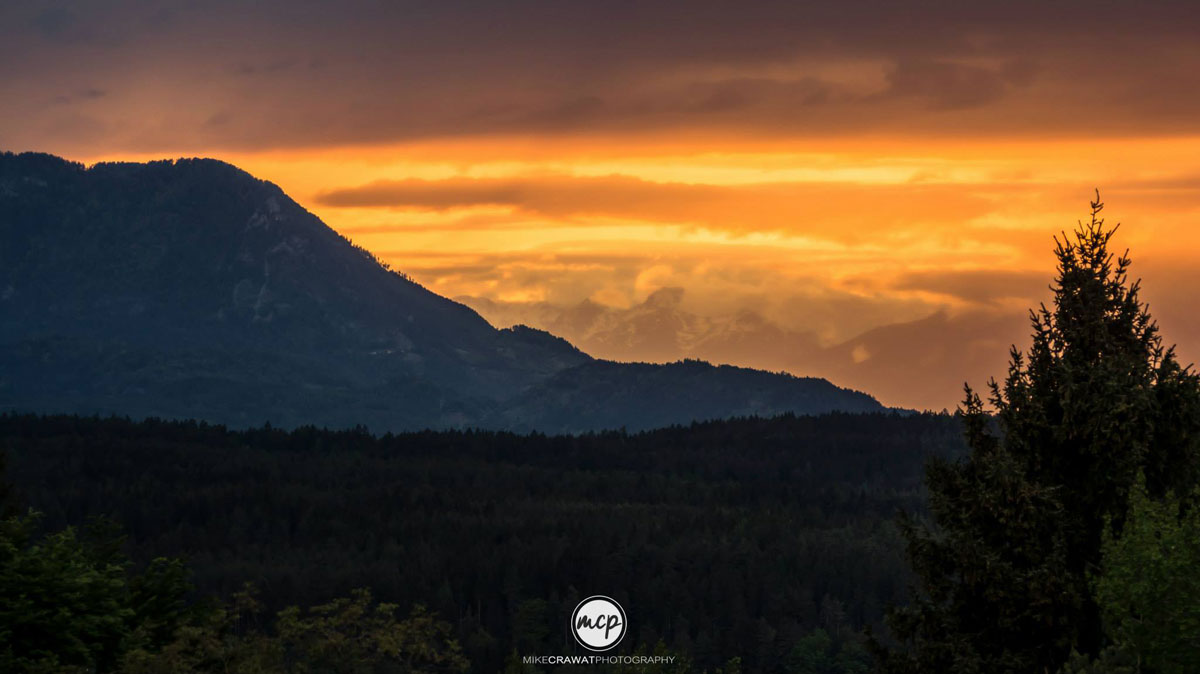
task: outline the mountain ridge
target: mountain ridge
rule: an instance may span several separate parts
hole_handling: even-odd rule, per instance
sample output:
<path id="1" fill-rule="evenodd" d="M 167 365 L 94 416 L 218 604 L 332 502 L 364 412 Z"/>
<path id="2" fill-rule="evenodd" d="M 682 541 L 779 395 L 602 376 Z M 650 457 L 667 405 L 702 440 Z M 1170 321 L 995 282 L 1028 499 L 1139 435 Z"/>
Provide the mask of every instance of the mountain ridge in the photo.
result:
<path id="1" fill-rule="evenodd" d="M 707 416 L 688 418 L 687 410 L 666 407 L 629 383 L 640 368 L 595 359 L 558 336 L 529 327 L 495 328 L 469 306 L 434 294 L 337 233 L 271 183 L 216 159 L 185 159 L 86 166 L 49 155 L 0 153 L 0 337 L 5 375 L 0 375 L 0 405 L 32 411 L 124 413 L 139 416 L 192 417 L 237 425 L 258 424 L 347 426 L 363 423 L 379 430 L 480 426 L 525 430 L 596 430 L 617 419 L 607 410 L 635 406 L 645 427 L 744 413 L 870 411 L 883 408 L 869 396 L 804 379 L 769 380 L 773 394 L 748 407 L 735 398 L 755 399 L 753 389 L 729 389 L 719 403 L 701 400 L 703 390 L 723 390 L 735 372 L 714 367 L 673 382 L 686 368 L 657 372 L 656 395 L 694 400 Z M 590 399 L 563 394 L 566 383 L 618 398 Z M 571 369 L 581 367 L 613 385 L 605 390 Z"/>
<path id="2" fill-rule="evenodd" d="M 498 327 L 523 322 L 562 336 L 596 358 L 664 363 L 692 359 L 735 364 L 752 369 L 803 374 L 838 382 L 844 388 L 869 391 L 886 404 L 917 409 L 953 408 L 964 381 L 981 382 L 1005 372 L 1008 349 L 1027 337 L 1027 319 L 1024 313 L 982 309 L 951 311 L 942 306 L 921 317 L 897 322 L 885 322 L 848 337 L 826 342 L 815 331 L 792 328 L 758 310 L 745 307 L 731 313 L 706 314 L 684 306 L 682 288 L 664 287 L 653 291 L 641 302 L 625 308 L 604 306 L 587 299 L 573 304 L 505 302 L 477 296 L 456 296 Z"/>

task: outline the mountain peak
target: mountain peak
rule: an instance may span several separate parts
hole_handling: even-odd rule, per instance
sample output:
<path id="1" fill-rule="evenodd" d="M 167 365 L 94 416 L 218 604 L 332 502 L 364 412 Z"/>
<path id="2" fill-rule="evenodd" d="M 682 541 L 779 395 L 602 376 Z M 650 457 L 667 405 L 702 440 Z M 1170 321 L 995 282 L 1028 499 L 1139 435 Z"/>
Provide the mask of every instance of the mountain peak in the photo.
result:
<path id="1" fill-rule="evenodd" d="M 667 286 L 658 289 L 650 293 L 647 297 L 644 303 L 647 307 L 651 307 L 657 309 L 674 308 L 681 304 L 685 292 L 684 288 L 678 287 Z"/>
<path id="2" fill-rule="evenodd" d="M 525 425 L 528 415 L 513 413 L 515 401 L 530 400 L 571 371 L 594 363 L 590 357 L 559 337 L 523 326 L 498 331 L 470 308 L 433 293 L 390 269 L 321 222 L 272 184 L 219 160 L 194 158 L 137 163 L 102 163 L 89 167 L 45 154 L 0 154 L 0 338 L 6 375 L 0 375 L 0 404 L 32 410 L 202 418 L 237 425 L 260 423 L 346 425 L 365 423 L 381 430 L 485 424 L 500 427 Z M 609 423 L 610 415 L 587 416 L 543 396 L 537 422 L 548 431 L 571 424 Z M 795 406 L 777 401 L 784 412 L 841 409 L 837 387 L 816 407 L 793 381 Z M 614 408 L 612 396 L 578 381 L 598 410 Z M 683 382 L 664 370 L 655 396 L 667 395 Z M 660 424 L 691 420 L 679 409 L 646 418 Z M 591 368 L 608 380 L 631 376 L 635 369 Z M 683 289 L 666 287 L 653 295 L 663 302 L 679 302 Z M 636 401 L 640 392 L 623 383 L 621 397 Z M 704 418 L 721 413 L 720 405 L 696 408 Z M 655 400 L 638 403 L 652 410 Z"/>

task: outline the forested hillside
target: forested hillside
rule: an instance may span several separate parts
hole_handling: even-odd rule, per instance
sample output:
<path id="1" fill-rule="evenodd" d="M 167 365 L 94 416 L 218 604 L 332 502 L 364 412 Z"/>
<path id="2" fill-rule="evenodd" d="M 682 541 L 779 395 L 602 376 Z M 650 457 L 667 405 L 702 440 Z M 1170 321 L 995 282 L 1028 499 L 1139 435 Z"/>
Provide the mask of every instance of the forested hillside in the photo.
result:
<path id="1" fill-rule="evenodd" d="M 958 419 L 942 415 L 832 415 L 817 417 L 746 418 L 645 432 L 553 436 L 482 432 L 427 432 L 376 437 L 363 431 L 257 429 L 237 432 L 205 424 L 68 417 L 1 416 L 0 437 L 20 499 L 44 512 L 50 530 L 106 514 L 126 527 L 134 560 L 183 555 L 194 570 L 199 593 L 228 597 L 246 581 L 255 583 L 266 606 L 313 605 L 362 586 L 403 607 L 422 602 L 453 627 L 475 672 L 496 672 L 512 654 L 571 652 L 574 647 L 563 627 L 574 603 L 588 594 L 607 593 L 623 603 L 631 624 L 621 652 L 663 644 L 709 670 L 739 655 L 747 672 L 785 671 L 809 650 L 859 652 L 857 630 L 880 621 L 885 604 L 903 599 L 909 578 L 893 519 L 897 509 L 922 509 L 921 469 L 928 456 L 958 457 L 963 449 Z"/>

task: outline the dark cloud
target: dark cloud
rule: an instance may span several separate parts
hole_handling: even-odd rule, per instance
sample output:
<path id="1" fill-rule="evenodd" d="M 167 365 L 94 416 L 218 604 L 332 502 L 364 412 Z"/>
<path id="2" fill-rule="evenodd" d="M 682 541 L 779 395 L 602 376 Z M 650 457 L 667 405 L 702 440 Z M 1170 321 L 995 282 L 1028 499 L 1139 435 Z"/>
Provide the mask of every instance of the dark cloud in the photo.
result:
<path id="1" fill-rule="evenodd" d="M 456 178 L 437 180 L 412 179 L 399 181 L 382 181 L 362 186 L 333 190 L 316 196 L 319 204 L 340 207 L 392 207 L 443 210 L 458 207 L 489 205 L 515 206 L 533 212 L 556 216 L 626 210 L 620 202 L 670 201 L 678 197 L 707 200 L 726 189 L 712 186 L 656 183 L 626 176 L 572 177 L 564 174 L 513 179 L 490 179 Z"/>
<path id="2" fill-rule="evenodd" d="M 299 64 L 296 58 L 285 58 L 283 59 L 266 61 L 261 63 L 239 62 L 233 65 L 232 70 L 235 74 L 244 76 L 257 75 L 270 75 L 285 72 L 294 68 Z"/>
<path id="3" fill-rule="evenodd" d="M 79 102 L 92 101 L 105 97 L 108 92 L 102 89 L 94 88 L 85 88 L 80 90 L 59 95 L 53 98 L 53 103 L 57 105 L 67 105 Z"/>
<path id="4" fill-rule="evenodd" d="M 1002 98 L 1013 84 L 1027 79 L 1013 77 L 1014 67 L 989 68 L 946 62 L 902 62 L 895 65 L 888 73 L 889 88 L 883 97 L 907 98 L 912 97 L 922 100 L 930 108 L 936 110 L 955 110 L 985 106 Z"/>
<path id="5" fill-rule="evenodd" d="M 52 7 L 37 12 L 30 21 L 30 26 L 44 37 L 53 39 L 61 36 L 74 24 L 74 17 L 67 9 L 60 7 Z"/>
<path id="6" fill-rule="evenodd" d="M 55 7 L 17 1 L 0 7 L 0 119 L 10 143 L 50 147 L 58 141 L 48 133 L 58 114 L 27 103 L 54 99 L 68 82 L 121 92 L 103 100 L 102 122 L 113 130 L 100 149 L 111 151 L 191 147 L 241 149 L 393 141 L 467 135 L 559 133 L 591 134 L 693 130 L 802 136 L 865 132 L 920 134 L 1151 134 L 1200 131 L 1199 25 L 1192 3 L 974 2 L 893 3 L 883 2 L 803 3 L 779 0 L 750 3 L 668 2 L 317 2 L 308 0 L 155 4 L 129 0 Z M 232 123 L 215 126 L 202 123 L 226 108 L 239 112 Z M 139 118 L 159 120 L 155 128 L 135 122 Z"/>
<path id="7" fill-rule="evenodd" d="M 929 183 L 864 185 L 851 183 L 777 183 L 729 186 L 723 185 L 654 182 L 626 176 L 577 177 L 562 175 L 544 175 L 509 179 L 454 178 L 439 180 L 382 181 L 361 186 L 333 190 L 315 196 L 321 206 L 416 209 L 440 211 L 476 206 L 507 206 L 525 214 L 565 220 L 583 216 L 601 216 L 694 225 L 731 232 L 784 231 L 848 240 L 866 236 L 899 233 L 902 225 L 920 223 L 928 236 L 940 227 L 956 229 L 964 222 L 991 212 L 995 204 L 985 193 L 964 189 L 961 185 Z M 992 184 L 984 190 L 1003 191 L 1012 187 Z M 927 206 L 937 203 L 936 212 Z"/>
<path id="8" fill-rule="evenodd" d="M 619 254 L 596 252 L 563 252 L 553 251 L 519 252 L 507 251 L 503 253 L 497 253 L 492 256 L 470 253 L 449 253 L 438 251 L 384 251 L 378 254 L 382 258 L 417 261 L 418 266 L 426 267 L 430 264 L 420 261 L 429 259 L 440 260 L 488 260 L 487 265 L 494 267 L 502 261 L 529 263 L 554 263 L 608 267 L 624 266 L 633 267 L 642 264 L 654 254 L 648 253 L 641 255 L 635 253 Z"/>
<path id="9" fill-rule="evenodd" d="M 837 89 L 835 85 L 815 77 L 803 77 L 798 79 L 786 80 L 763 78 L 735 78 L 705 82 L 692 82 L 675 100 L 679 102 L 673 107 L 676 112 L 707 114 L 736 113 L 765 105 L 784 104 L 794 107 L 804 107 L 829 103 L 837 96 Z"/>
<path id="10" fill-rule="evenodd" d="M 1004 299 L 1042 300 L 1049 294 L 1049 279 L 1045 273 L 1035 272 L 980 270 L 955 271 L 951 270 L 907 272 L 893 282 L 892 288 L 898 290 L 915 290 L 937 293 L 980 304 L 994 305 Z"/>

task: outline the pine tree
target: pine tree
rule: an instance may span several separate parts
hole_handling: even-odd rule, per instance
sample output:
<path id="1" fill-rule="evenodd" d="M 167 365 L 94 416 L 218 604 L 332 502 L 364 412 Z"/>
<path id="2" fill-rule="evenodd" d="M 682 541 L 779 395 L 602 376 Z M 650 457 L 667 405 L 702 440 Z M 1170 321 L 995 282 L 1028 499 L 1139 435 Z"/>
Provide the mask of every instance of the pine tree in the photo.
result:
<path id="1" fill-rule="evenodd" d="M 907 516 L 901 522 L 910 560 L 920 583 L 911 606 L 889 612 L 889 625 L 900 646 L 889 651 L 875 644 L 885 672 L 1057 672 L 1072 651 L 1095 655 L 1104 645 L 1099 613 L 1086 576 L 1097 564 L 1106 520 L 1119 532 L 1138 471 L 1144 470 L 1151 493 L 1187 493 L 1196 482 L 1200 436 L 1200 380 L 1163 345 L 1156 325 L 1139 297 L 1139 281 L 1129 282 L 1129 255 L 1113 256 L 1108 247 L 1118 227 L 1105 227 L 1098 192 L 1089 221 L 1055 239 L 1058 266 L 1052 307 L 1031 311 L 1033 342 L 1026 355 L 1014 347 L 1004 383 L 989 382 L 992 416 L 968 385 L 962 416 L 971 453 L 961 462 L 932 461 L 926 469 L 933 526 Z"/>

